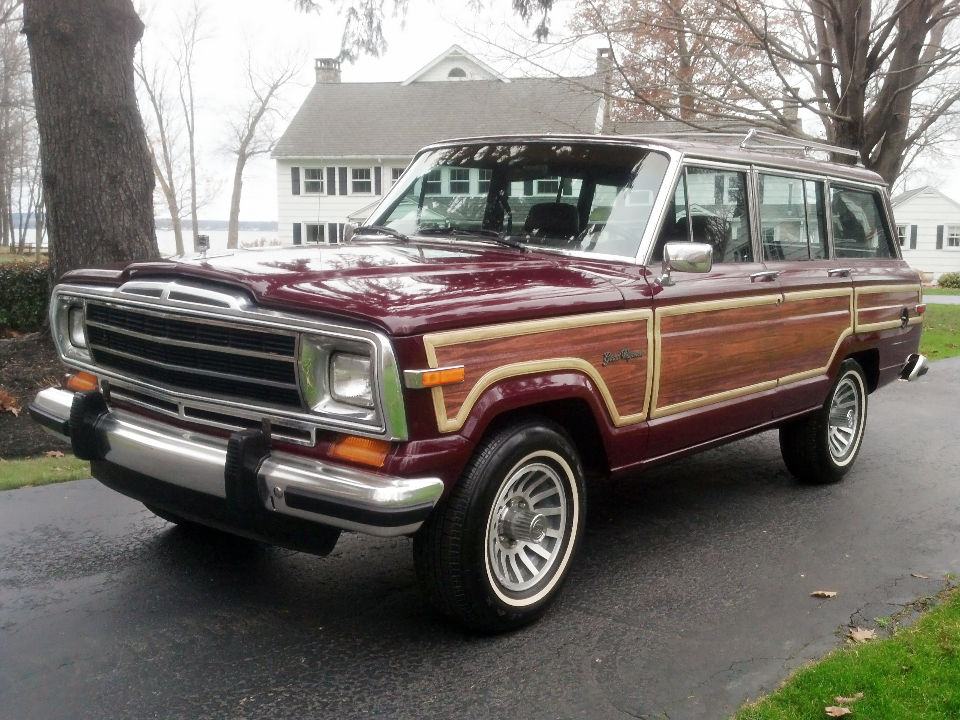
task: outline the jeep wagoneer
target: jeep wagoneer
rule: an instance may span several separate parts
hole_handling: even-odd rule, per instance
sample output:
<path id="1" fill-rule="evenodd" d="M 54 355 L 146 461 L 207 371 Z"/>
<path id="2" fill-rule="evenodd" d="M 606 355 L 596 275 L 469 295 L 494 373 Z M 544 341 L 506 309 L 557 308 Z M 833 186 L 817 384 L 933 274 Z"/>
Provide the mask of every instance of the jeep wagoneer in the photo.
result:
<path id="1" fill-rule="evenodd" d="M 428 598 L 444 613 L 473 628 L 494 631 L 526 623 L 544 611 L 569 573 L 587 518 L 587 477 L 637 474 L 650 465 L 767 429 L 778 429 L 785 466 L 802 483 L 838 482 L 859 453 L 867 421 L 868 395 L 897 378 L 914 379 L 928 368 L 918 349 L 923 309 L 918 276 L 900 257 L 886 187 L 874 172 L 824 158 L 850 152 L 754 133 L 745 138 L 546 136 L 485 137 L 443 142 L 422 149 L 363 226 L 342 244 L 211 254 L 68 273 L 54 289 L 49 316 L 57 347 L 71 373 L 60 387 L 41 391 L 31 408 L 32 417 L 71 441 L 75 455 L 90 460 L 94 477 L 174 523 L 205 526 L 319 554 L 329 553 L 342 530 L 412 537 L 417 574 Z"/>

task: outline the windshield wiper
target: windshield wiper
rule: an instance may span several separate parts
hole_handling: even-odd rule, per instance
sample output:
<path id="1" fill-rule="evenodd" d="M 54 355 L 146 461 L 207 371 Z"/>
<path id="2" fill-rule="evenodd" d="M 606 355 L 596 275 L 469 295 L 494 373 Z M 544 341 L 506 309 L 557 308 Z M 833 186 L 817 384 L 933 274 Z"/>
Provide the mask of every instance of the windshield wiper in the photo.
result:
<path id="1" fill-rule="evenodd" d="M 410 239 L 407 235 L 388 226 L 375 224 L 373 225 L 359 225 L 354 231 L 354 236 L 365 234 L 377 234 L 389 236 L 401 240 L 408 243 Z"/>
<path id="2" fill-rule="evenodd" d="M 522 245 L 518 241 L 513 240 L 499 232 L 487 229 L 468 229 L 453 227 L 448 228 L 435 227 L 431 228 L 422 228 L 418 229 L 417 234 L 426 235 L 435 235 L 470 236 L 482 239 L 488 239 L 503 245 L 517 249 L 521 249 Z"/>

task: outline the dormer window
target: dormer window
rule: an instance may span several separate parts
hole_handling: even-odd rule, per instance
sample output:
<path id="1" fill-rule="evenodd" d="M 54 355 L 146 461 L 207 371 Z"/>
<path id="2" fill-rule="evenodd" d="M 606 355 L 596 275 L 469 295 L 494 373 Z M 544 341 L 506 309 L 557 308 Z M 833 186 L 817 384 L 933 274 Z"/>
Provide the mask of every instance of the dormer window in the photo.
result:
<path id="1" fill-rule="evenodd" d="M 452 67 L 448 73 L 447 77 L 451 79 L 465 79 L 467 76 L 466 72 L 463 68 L 459 67 Z"/>

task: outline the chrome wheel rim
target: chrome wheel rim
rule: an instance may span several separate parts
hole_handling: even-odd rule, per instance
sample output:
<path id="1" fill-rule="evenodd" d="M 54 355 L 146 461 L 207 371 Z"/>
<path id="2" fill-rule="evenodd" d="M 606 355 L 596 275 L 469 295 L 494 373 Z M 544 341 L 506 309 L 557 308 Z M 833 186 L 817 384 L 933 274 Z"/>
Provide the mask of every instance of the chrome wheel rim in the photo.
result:
<path id="1" fill-rule="evenodd" d="M 502 485 L 493 503 L 488 521 L 486 543 L 488 564 L 497 583 L 510 592 L 521 593 L 537 586 L 551 575 L 564 548 L 569 508 L 565 483 L 560 474 L 551 466 L 534 460 L 516 468 Z"/>
<path id="2" fill-rule="evenodd" d="M 861 395 L 862 389 L 855 379 L 848 375 L 839 381 L 832 398 L 829 412 L 828 429 L 828 444 L 831 455 L 835 461 L 841 462 L 847 459 L 856 448 L 860 432 L 862 409 Z"/>

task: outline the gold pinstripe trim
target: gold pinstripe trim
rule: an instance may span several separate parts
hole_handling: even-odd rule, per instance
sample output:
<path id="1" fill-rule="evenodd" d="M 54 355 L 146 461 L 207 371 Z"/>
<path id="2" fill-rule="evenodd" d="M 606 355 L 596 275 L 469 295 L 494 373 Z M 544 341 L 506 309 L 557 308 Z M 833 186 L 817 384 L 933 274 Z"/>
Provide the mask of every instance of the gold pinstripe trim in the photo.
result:
<path id="1" fill-rule="evenodd" d="M 917 295 L 916 301 L 919 305 L 922 301 L 922 286 L 917 283 L 893 284 L 866 286 L 854 288 L 855 305 L 856 309 L 855 322 L 855 333 L 871 332 L 902 327 L 900 319 L 870 323 L 860 323 L 859 317 L 861 312 L 880 310 L 888 308 L 902 307 L 902 305 L 886 305 L 862 308 L 859 301 L 861 296 L 874 294 L 915 291 Z M 909 319 L 908 325 L 920 324 L 923 317 L 917 316 Z"/>
<path id="2" fill-rule="evenodd" d="M 433 333 L 423 336 L 428 365 L 432 368 L 438 367 L 436 348 L 486 340 L 513 337 L 567 329 L 590 327 L 628 322 L 644 321 L 647 344 L 646 352 L 647 360 L 643 412 L 621 416 L 605 382 L 595 366 L 581 358 L 565 357 L 512 363 L 487 372 L 472 387 L 455 417 L 449 418 L 446 411 L 442 386 L 430 389 L 439 431 L 444 432 L 456 431 L 462 427 L 480 396 L 492 385 L 506 378 L 551 371 L 570 370 L 585 373 L 596 384 L 615 427 L 636 423 L 646 419 L 646 409 L 649 405 L 653 364 L 653 311 L 649 309 L 636 309 L 605 312 L 502 324 L 469 329 Z"/>
<path id="3" fill-rule="evenodd" d="M 661 370 L 662 348 L 661 318 L 704 312 L 779 304 L 782 297 L 781 292 L 770 294 L 749 296 L 727 300 L 704 301 L 668 306 L 656 311 L 654 325 L 654 336 L 655 350 L 652 405 L 649 414 L 651 418 L 657 418 L 748 394 L 765 390 L 776 386 L 776 380 L 767 381 L 673 404 L 668 406 L 658 407 Z"/>

